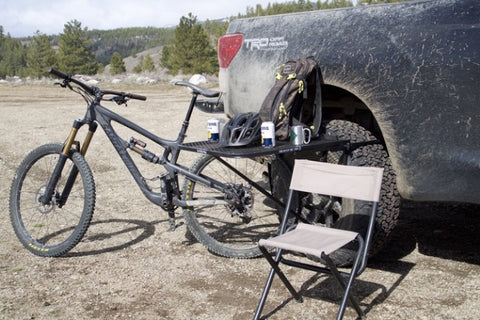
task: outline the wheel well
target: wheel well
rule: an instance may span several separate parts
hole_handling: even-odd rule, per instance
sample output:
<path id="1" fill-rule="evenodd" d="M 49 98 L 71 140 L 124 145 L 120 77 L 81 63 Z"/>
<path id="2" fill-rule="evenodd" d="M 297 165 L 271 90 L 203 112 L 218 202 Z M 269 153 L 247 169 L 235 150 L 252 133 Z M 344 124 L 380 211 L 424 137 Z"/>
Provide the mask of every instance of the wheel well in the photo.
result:
<path id="1" fill-rule="evenodd" d="M 367 106 L 355 95 L 348 91 L 338 87 L 324 84 L 322 87 L 322 117 L 323 121 L 328 121 L 336 119 L 347 120 L 358 124 L 371 132 L 379 139 L 383 142 L 383 136 L 376 120 Z"/>

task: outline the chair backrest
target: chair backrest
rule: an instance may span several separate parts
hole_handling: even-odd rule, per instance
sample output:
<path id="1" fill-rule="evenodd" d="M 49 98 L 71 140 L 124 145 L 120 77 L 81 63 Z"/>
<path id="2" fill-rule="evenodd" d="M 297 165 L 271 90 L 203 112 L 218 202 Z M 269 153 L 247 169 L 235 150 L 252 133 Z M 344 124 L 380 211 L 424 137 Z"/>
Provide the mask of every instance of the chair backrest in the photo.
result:
<path id="1" fill-rule="evenodd" d="M 312 193 L 322 194 L 361 200 L 378 202 L 381 188 L 383 172 L 383 168 L 350 166 L 314 161 L 296 159 L 291 182 L 290 189 Z"/>

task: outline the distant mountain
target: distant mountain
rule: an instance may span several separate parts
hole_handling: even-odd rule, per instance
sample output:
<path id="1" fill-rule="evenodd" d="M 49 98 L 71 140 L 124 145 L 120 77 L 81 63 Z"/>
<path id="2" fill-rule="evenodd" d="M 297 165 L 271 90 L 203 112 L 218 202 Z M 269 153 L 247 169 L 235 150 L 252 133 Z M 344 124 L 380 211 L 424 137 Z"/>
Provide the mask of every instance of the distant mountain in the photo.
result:
<path id="1" fill-rule="evenodd" d="M 122 57 L 134 56 L 138 53 L 156 47 L 162 47 L 168 44 L 170 40 L 174 37 L 175 28 L 161 28 L 147 27 L 145 28 L 139 27 L 133 28 L 125 28 L 109 30 L 92 30 L 87 32 L 89 40 L 91 38 L 92 51 L 98 61 L 105 65 L 109 63 L 110 58 L 114 52 L 119 52 Z"/>
<path id="2" fill-rule="evenodd" d="M 162 47 L 168 44 L 170 40 L 174 38 L 175 27 L 169 28 L 139 27 L 134 27 L 130 28 L 123 28 L 108 30 L 87 30 L 87 36 L 91 43 L 92 51 L 95 56 L 97 61 L 105 65 L 109 64 L 109 60 L 114 52 L 119 52 L 123 58 L 128 57 L 155 47 Z M 48 35 L 49 39 L 54 47 L 58 47 L 60 35 Z M 31 42 L 32 37 L 20 38 L 23 45 L 27 45 Z"/>

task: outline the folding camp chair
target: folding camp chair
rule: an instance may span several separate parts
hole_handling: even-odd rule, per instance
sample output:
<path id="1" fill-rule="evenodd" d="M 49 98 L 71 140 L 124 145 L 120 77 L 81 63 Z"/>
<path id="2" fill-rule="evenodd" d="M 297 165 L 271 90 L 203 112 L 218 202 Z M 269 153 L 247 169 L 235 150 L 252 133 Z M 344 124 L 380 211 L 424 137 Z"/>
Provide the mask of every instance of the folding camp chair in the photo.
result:
<path id="1" fill-rule="evenodd" d="M 258 244 L 264 256 L 272 267 L 253 319 L 259 319 L 275 274 L 278 275 L 292 295 L 297 301 L 302 302 L 302 298 L 292 285 L 280 268 L 280 263 L 313 271 L 332 274 L 344 291 L 337 318 L 342 320 L 348 299 L 351 303 L 361 318 L 363 314 L 358 302 L 350 293 L 350 289 L 356 276 L 362 273 L 366 266 L 369 246 L 374 227 L 375 215 L 380 192 L 383 172 L 382 168 L 348 166 L 307 160 L 296 160 L 294 168 L 284 216 L 279 231 L 279 235 L 269 239 L 261 239 Z M 370 217 L 365 239 L 359 234 L 355 232 L 302 223 L 298 224 L 295 229 L 286 231 L 287 222 L 292 211 L 293 195 L 298 191 L 372 202 Z M 329 255 L 352 241 L 357 242 L 357 252 L 350 272 L 340 272 Z M 282 250 L 299 253 L 308 256 L 314 256 L 324 262 L 324 266 L 284 258 Z M 276 253 L 274 259 L 267 248 L 276 248 Z"/>

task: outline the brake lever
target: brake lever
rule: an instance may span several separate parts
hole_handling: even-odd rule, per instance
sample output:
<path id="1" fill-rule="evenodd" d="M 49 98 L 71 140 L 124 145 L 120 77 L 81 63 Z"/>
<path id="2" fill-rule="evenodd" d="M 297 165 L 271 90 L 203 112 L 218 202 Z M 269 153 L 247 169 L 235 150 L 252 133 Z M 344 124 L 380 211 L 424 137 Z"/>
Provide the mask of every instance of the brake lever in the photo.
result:
<path id="1" fill-rule="evenodd" d="M 130 100 L 126 97 L 122 95 L 122 96 L 117 95 L 110 99 L 108 100 L 113 101 L 118 105 L 120 105 L 125 104 L 123 105 L 127 106 L 127 101 Z"/>
<path id="2" fill-rule="evenodd" d="M 63 88 L 67 88 L 72 89 L 71 85 L 70 87 L 70 82 L 66 79 L 65 79 L 61 82 L 55 82 L 54 85 L 58 85 L 62 87 Z"/>

